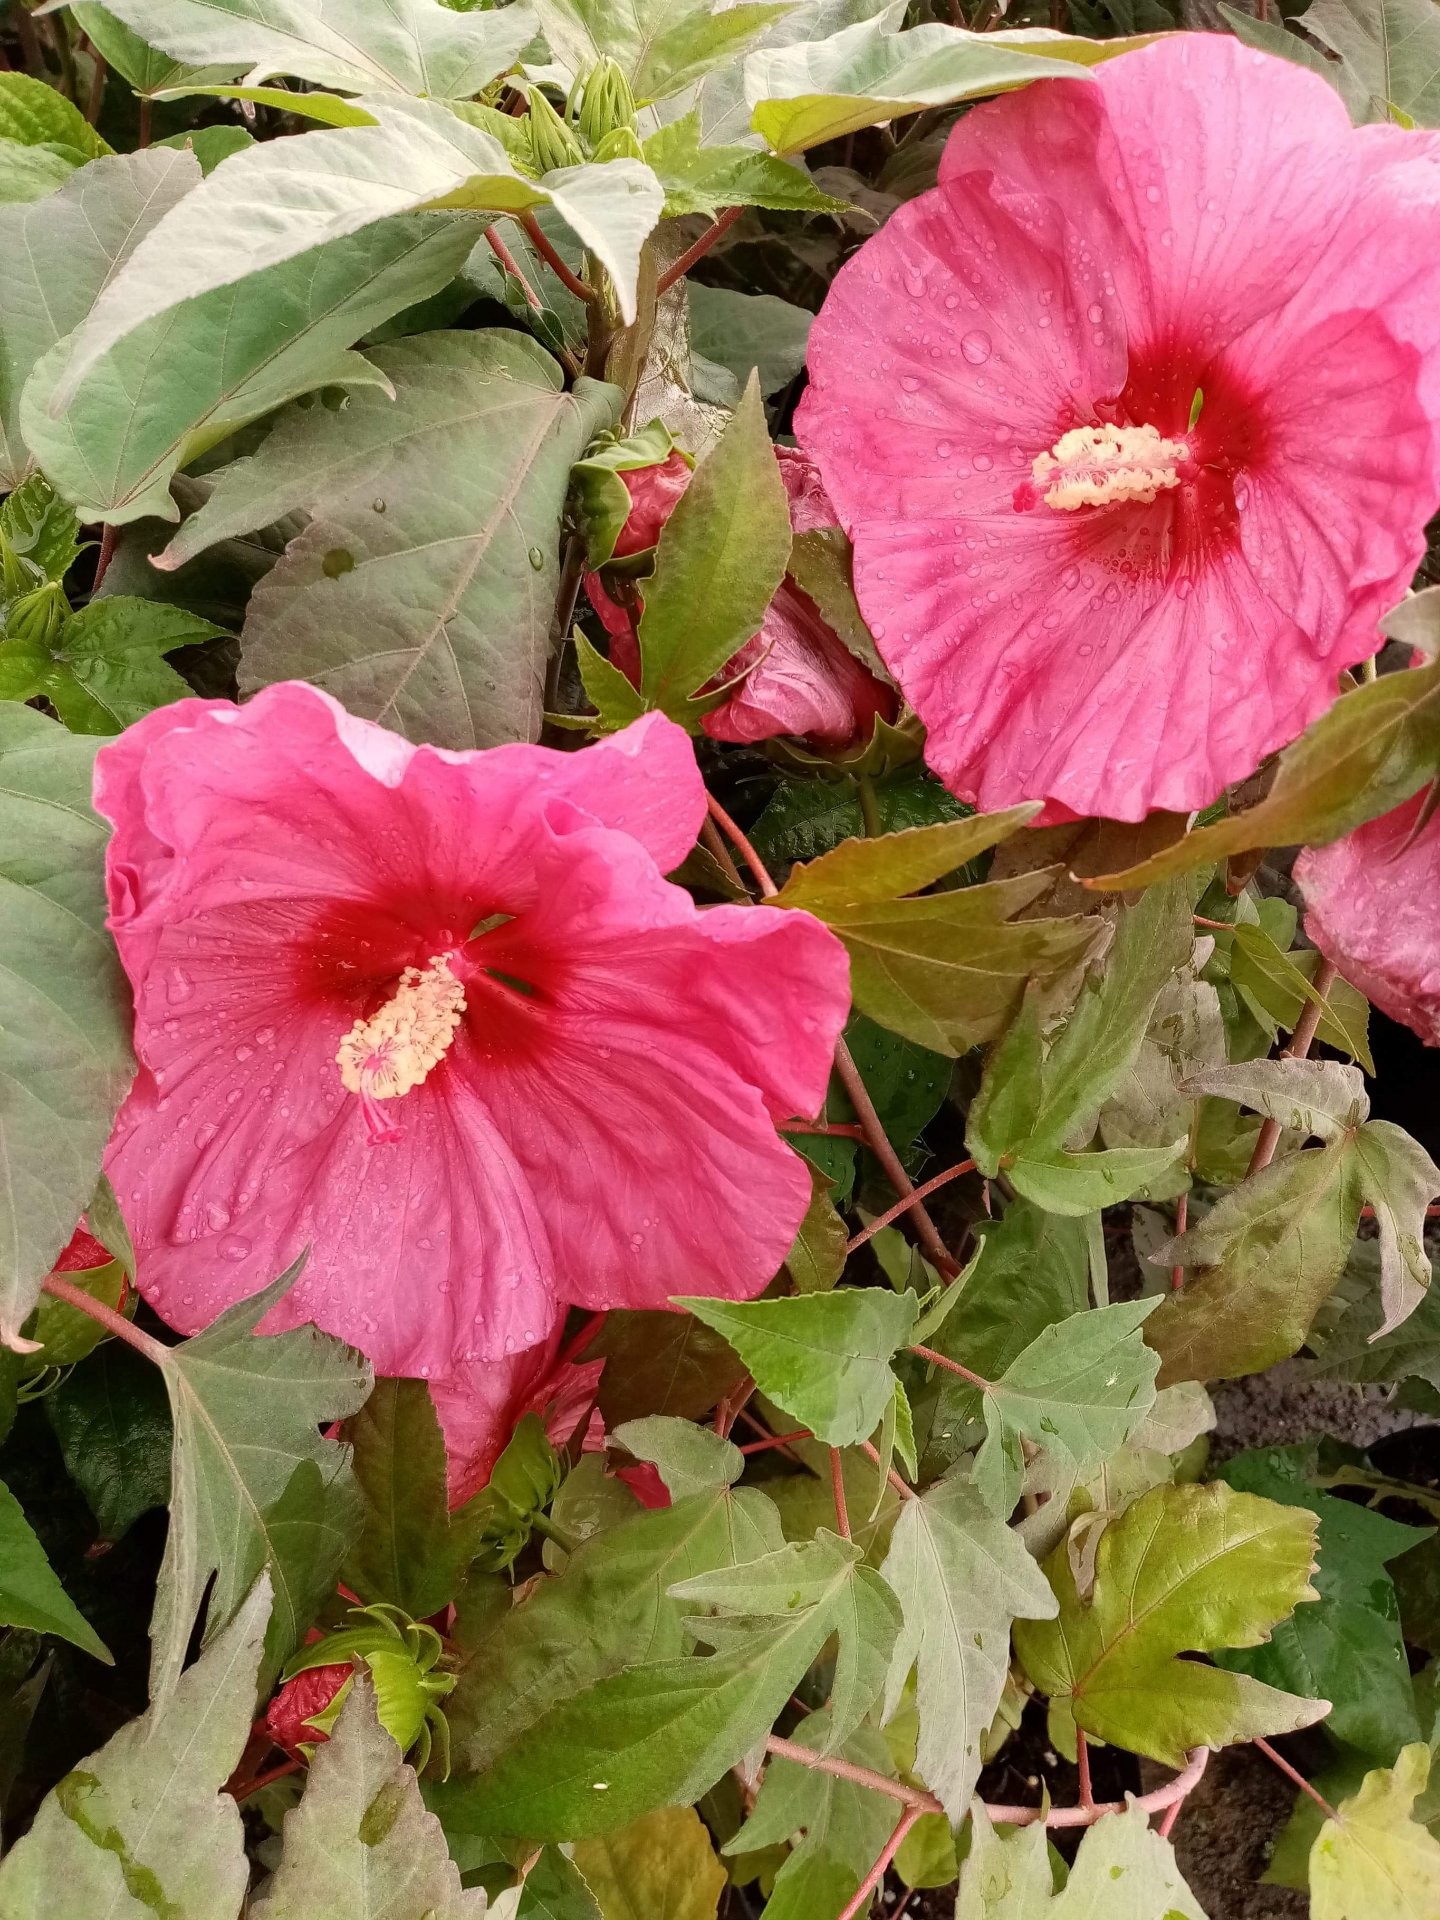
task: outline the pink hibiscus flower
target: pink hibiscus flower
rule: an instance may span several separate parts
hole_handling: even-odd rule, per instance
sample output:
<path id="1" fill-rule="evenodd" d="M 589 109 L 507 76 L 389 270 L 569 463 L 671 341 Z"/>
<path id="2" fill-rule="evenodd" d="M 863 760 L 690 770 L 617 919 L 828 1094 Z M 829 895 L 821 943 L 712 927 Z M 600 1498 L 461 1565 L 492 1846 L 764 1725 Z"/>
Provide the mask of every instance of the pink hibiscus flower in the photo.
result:
<path id="1" fill-rule="evenodd" d="M 1399 807 L 1327 845 L 1302 852 L 1293 871 L 1305 899 L 1305 930 L 1316 947 L 1376 1005 L 1417 1033 L 1429 1046 L 1440 1046 L 1440 828 L 1440 814 L 1435 814 L 1415 832 L 1429 794 L 1427 787 Z"/>
<path id="2" fill-rule="evenodd" d="M 1351 125 L 1342 103 L 1319 77 L 1220 35 L 1177 35 L 1099 66 L 1092 79 L 1044 81 L 966 114 L 948 140 L 937 189 L 903 206 L 840 272 L 810 335 L 810 385 L 795 424 L 854 540 L 857 596 L 882 652 L 929 731 L 928 759 L 949 788 L 987 808 L 1045 798 L 1052 812 L 1139 819 L 1151 808 L 1193 810 L 1294 736 L 1335 698 L 1337 672 L 1376 650 L 1378 620 L 1409 584 L 1440 489 L 1440 170 L 1434 136 Z"/>
<path id="3" fill-rule="evenodd" d="M 272 1332 L 309 1321 L 363 1349 L 382 1372 L 431 1378 L 544 1341 L 564 1304 L 658 1306 L 686 1287 L 735 1298 L 755 1294 L 778 1267 L 809 1201 L 809 1172 L 774 1131 L 775 1118 L 817 1110 L 848 1001 L 846 959 L 833 934 L 803 915 L 765 908 L 698 908 L 663 877 L 691 848 L 706 804 L 689 739 L 654 715 L 607 741 L 569 755 L 523 745 L 462 754 L 417 746 L 348 715 L 324 693 L 294 682 L 267 689 L 246 705 L 190 700 L 156 711 L 99 753 L 95 805 L 116 828 L 107 860 L 111 927 L 135 990 L 138 1073 L 105 1162 L 136 1240 L 139 1288 L 171 1324 L 192 1333 L 311 1249 L 304 1276 L 263 1325 Z"/>
<path id="4" fill-rule="evenodd" d="M 782 735 L 805 737 L 820 747 L 839 748 L 868 741 L 876 716 L 893 719 L 898 708 L 894 692 L 852 655 L 813 602 L 788 576 L 775 594 L 759 632 L 729 660 L 717 679 L 723 683 L 742 677 L 732 693 L 701 720 L 709 737 L 726 742 L 751 743 Z M 664 462 L 620 473 L 633 505 L 614 547 L 616 557 L 628 557 L 652 547 L 692 474 L 682 454 L 673 450 Z M 790 503 L 792 531 L 799 533 L 837 526 L 836 516 L 814 463 L 794 449 L 775 449 Z M 612 596 L 598 572 L 585 575 L 586 591 L 611 640 L 611 659 L 638 686 L 641 669 L 636 627 L 643 600 L 643 582 L 631 588 L 637 611 Z"/>
<path id="5" fill-rule="evenodd" d="M 492 1470 L 523 1416 L 531 1411 L 542 1416 L 549 1441 L 559 1449 L 571 1442 L 582 1420 L 585 1424 L 584 1451 L 604 1446 L 604 1428 L 594 1406 L 604 1361 L 566 1362 L 559 1358 L 564 1325 L 557 1320 L 545 1342 L 494 1362 L 470 1362 L 446 1378 L 432 1381 L 430 1389 L 446 1445 L 448 1502 L 452 1510 L 464 1504 L 487 1484 Z"/>

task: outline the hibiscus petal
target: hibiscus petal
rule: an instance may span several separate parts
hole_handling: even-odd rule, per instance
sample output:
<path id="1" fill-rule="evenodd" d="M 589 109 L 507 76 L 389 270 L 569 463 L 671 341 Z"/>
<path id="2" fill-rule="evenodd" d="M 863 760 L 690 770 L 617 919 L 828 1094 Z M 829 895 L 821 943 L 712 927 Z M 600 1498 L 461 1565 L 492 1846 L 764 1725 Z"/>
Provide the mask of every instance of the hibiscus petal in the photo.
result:
<path id="1" fill-rule="evenodd" d="M 543 1415 L 548 1436 L 557 1447 L 567 1444 L 594 1401 L 605 1361 L 558 1364 L 563 1325 L 558 1321 L 550 1337 L 532 1348 L 494 1362 L 470 1363 L 446 1378 L 433 1380 L 429 1386 L 446 1445 L 448 1502 L 453 1511 L 486 1485 L 495 1463 L 526 1411 Z"/>
<path id="2" fill-rule="evenodd" d="M 1304 850 L 1295 863 L 1295 877 L 1305 899 L 1305 930 L 1314 943 L 1376 1006 L 1417 1033 L 1428 1045 L 1440 1046 L 1440 923 L 1435 906 L 1440 897 L 1440 814 L 1433 815 L 1412 842 L 1411 837 L 1429 796 L 1426 788 L 1399 808 L 1322 847 Z"/>
<path id="3" fill-rule="evenodd" d="M 473 944 L 477 964 L 532 987 L 531 996 L 474 985 L 475 1080 L 546 1209 L 562 1296 L 584 1306 L 658 1307 L 687 1288 L 732 1298 L 753 1295 L 779 1267 L 809 1202 L 806 1165 L 775 1135 L 775 1119 L 818 1110 L 848 1003 L 848 961 L 836 937 L 809 917 L 760 907 L 697 910 L 686 894 L 664 882 L 629 842 L 552 808 L 550 844 L 537 857 L 541 900 L 535 911 Z"/>

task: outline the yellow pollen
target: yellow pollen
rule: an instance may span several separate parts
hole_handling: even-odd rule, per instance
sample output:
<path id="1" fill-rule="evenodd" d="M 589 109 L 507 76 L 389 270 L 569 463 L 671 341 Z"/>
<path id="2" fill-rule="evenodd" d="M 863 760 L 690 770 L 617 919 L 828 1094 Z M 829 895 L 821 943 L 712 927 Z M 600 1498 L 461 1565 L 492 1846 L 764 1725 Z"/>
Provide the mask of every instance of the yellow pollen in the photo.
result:
<path id="1" fill-rule="evenodd" d="M 1109 424 L 1098 427 L 1078 427 L 1062 435 L 1051 451 L 1038 455 L 1031 464 L 1034 482 L 1046 505 L 1062 511 L 1126 501 L 1140 503 L 1152 502 L 1160 491 L 1178 486 L 1181 466 L 1189 462 L 1190 451 L 1185 441 L 1164 438 L 1152 424 L 1121 426 Z"/>
<path id="2" fill-rule="evenodd" d="M 448 1050 L 466 1007 L 463 985 L 452 972 L 446 956 L 433 956 L 426 969 L 406 968 L 389 1000 L 370 1017 L 357 1020 L 334 1055 L 346 1090 L 373 1100 L 395 1099 L 420 1085 Z"/>

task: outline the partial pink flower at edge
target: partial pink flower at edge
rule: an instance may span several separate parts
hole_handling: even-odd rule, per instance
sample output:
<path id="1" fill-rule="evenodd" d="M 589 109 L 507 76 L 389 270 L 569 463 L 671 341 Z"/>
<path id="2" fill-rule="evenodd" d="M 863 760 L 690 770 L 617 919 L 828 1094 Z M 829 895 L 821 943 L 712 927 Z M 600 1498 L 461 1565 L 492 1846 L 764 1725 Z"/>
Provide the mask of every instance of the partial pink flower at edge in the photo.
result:
<path id="1" fill-rule="evenodd" d="M 446 1444 L 448 1501 L 452 1510 L 464 1504 L 488 1482 L 492 1469 L 525 1413 L 540 1414 L 551 1443 L 559 1449 L 571 1443 L 581 1422 L 585 1422 L 584 1451 L 604 1444 L 603 1422 L 593 1410 L 604 1361 L 564 1362 L 559 1358 L 563 1328 L 558 1322 L 545 1342 L 496 1362 L 470 1362 L 446 1378 L 431 1381 L 430 1390 Z"/>
<path id="2" fill-rule="evenodd" d="M 1293 873 L 1305 900 L 1305 929 L 1310 939 L 1339 971 L 1385 1013 L 1411 1028 L 1429 1046 L 1440 1046 L 1440 814 L 1433 815 L 1411 842 L 1428 790 L 1424 788 L 1402 806 L 1321 847 L 1306 849 L 1297 859 Z"/>
<path id="3" fill-rule="evenodd" d="M 302 1278 L 262 1325 L 267 1332 L 310 1322 L 366 1351 L 381 1373 L 441 1379 L 469 1360 L 499 1361 L 547 1340 L 567 1305 L 662 1307 L 677 1290 L 748 1298 L 775 1273 L 808 1202 L 809 1177 L 773 1122 L 818 1107 L 848 1003 L 848 965 L 837 939 L 808 916 L 759 907 L 699 909 L 663 877 L 693 845 L 705 802 L 689 739 L 657 715 L 576 754 L 519 746 L 462 754 L 418 746 L 353 717 L 315 688 L 289 682 L 241 706 L 192 700 L 158 710 L 98 754 L 95 805 L 115 826 L 107 863 L 112 929 L 135 990 L 138 1073 L 105 1162 L 136 1240 L 139 1288 L 172 1326 L 192 1333 L 310 1251 Z"/>
<path id="4" fill-rule="evenodd" d="M 867 741 L 877 717 L 894 719 L 898 704 L 894 693 L 849 652 L 810 598 L 787 577 L 776 592 L 759 632 L 728 661 L 716 681 L 723 684 L 744 676 L 727 698 L 705 716 L 701 724 L 708 736 L 725 742 L 754 743 L 785 734 L 808 739 L 820 747 L 838 748 Z M 682 455 L 672 451 L 665 462 L 621 473 L 634 505 L 615 547 L 617 555 L 629 555 L 653 545 L 692 474 Z M 792 531 L 801 534 L 838 523 L 814 463 L 794 449 L 775 449 L 790 503 Z M 635 614 L 610 594 L 600 573 L 585 574 L 586 591 L 611 640 L 611 659 L 636 685 L 640 680 L 640 663 Z M 643 580 L 630 587 L 643 609 Z"/>
<path id="5" fill-rule="evenodd" d="M 970 111 L 950 135 L 937 188 L 902 207 L 842 268 L 810 333 L 810 383 L 795 423 L 854 542 L 857 597 L 882 653 L 928 730 L 927 758 L 952 791 L 989 809 L 1038 798 L 1070 813 L 1136 820 L 1153 808 L 1199 808 L 1297 734 L 1336 697 L 1338 672 L 1376 650 L 1378 620 L 1408 586 L 1440 488 L 1440 139 L 1351 123 L 1322 79 L 1224 36 L 1180 34 L 1100 65 L 1091 78 L 1044 81 Z"/>

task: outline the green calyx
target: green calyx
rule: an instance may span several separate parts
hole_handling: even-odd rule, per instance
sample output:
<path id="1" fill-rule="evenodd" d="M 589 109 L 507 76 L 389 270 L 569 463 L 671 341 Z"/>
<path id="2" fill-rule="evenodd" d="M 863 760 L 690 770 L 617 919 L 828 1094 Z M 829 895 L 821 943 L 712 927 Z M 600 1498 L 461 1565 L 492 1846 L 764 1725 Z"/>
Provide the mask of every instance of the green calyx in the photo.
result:
<path id="1" fill-rule="evenodd" d="M 666 425 L 657 418 L 628 436 L 606 433 L 599 436 L 571 471 L 571 506 L 577 527 L 585 541 L 588 565 L 595 570 L 613 561 L 615 545 L 632 508 L 631 497 L 619 475 L 664 463 L 672 451 L 679 451 L 693 469 L 694 457 L 678 446 Z M 643 555 L 626 556 L 625 572 L 647 571 L 652 548 Z"/>
<path id="2" fill-rule="evenodd" d="M 415 1621 L 401 1609 L 384 1602 L 350 1610 L 354 1626 L 342 1628 L 305 1647 L 288 1662 L 283 1677 L 288 1681 L 300 1672 L 328 1665 L 350 1664 L 357 1672 L 362 1663 L 372 1676 L 380 1721 L 404 1754 L 412 1753 L 417 1773 L 425 1768 L 435 1747 L 440 1751 L 442 1777 L 449 1772 L 449 1726 L 439 1704 L 456 1686 L 456 1675 L 438 1669 L 444 1650 L 439 1634 L 427 1624 Z M 324 1710 L 311 1716 L 307 1724 L 329 1734 L 338 1718 L 351 1684 L 347 1679 Z"/>
<path id="3" fill-rule="evenodd" d="M 601 60 L 585 79 L 578 123 L 581 135 L 594 152 L 596 159 L 621 157 L 619 152 L 601 152 L 602 147 L 615 133 L 628 133 L 635 142 L 635 155 L 639 153 L 635 102 L 629 83 L 616 61 L 608 56 Z"/>

